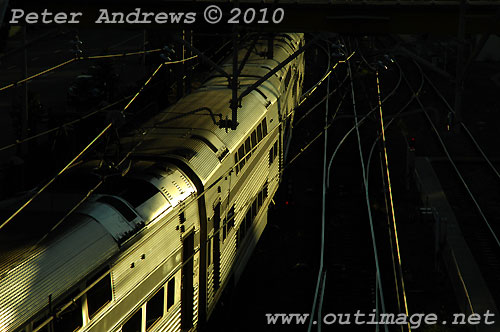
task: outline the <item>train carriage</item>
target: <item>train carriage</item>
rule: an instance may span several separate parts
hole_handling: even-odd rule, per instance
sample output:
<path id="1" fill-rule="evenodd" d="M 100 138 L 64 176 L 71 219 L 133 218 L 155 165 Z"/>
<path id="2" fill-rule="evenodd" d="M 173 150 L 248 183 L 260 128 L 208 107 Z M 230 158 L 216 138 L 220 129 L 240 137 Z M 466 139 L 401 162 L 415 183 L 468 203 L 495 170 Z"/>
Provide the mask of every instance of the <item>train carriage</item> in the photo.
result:
<path id="1" fill-rule="evenodd" d="M 267 208 L 278 187 L 283 166 L 283 152 L 288 124 L 301 94 L 304 69 L 303 55 L 299 55 L 244 98 L 238 112 L 238 126 L 236 130 L 220 129 L 213 119 L 230 117 L 229 101 L 232 95 L 226 78 L 214 74 L 201 87 L 143 124 L 140 135 L 134 133 L 120 140 L 119 149 L 130 152 L 130 166 L 125 174 L 108 176 L 104 184 L 51 235 L 40 242 L 32 239 L 26 242 L 4 233 L 0 237 L 3 241 L 0 266 L 0 331 L 123 331 L 186 331 L 200 329 L 211 314 L 225 287 L 238 279 L 267 223 Z M 273 57 L 269 58 L 267 38 L 257 42 L 239 76 L 240 93 L 297 50 L 304 44 L 303 34 L 279 34 L 274 37 Z M 52 191 L 42 202 L 34 205 L 28 219 L 49 218 L 34 208 L 50 213 L 63 207 L 70 209 L 71 196 Z M 79 167 L 80 172 L 95 168 L 100 162 L 93 161 Z M 240 62 L 245 57 L 246 49 L 239 52 Z M 228 72 L 233 63 L 223 64 Z"/>

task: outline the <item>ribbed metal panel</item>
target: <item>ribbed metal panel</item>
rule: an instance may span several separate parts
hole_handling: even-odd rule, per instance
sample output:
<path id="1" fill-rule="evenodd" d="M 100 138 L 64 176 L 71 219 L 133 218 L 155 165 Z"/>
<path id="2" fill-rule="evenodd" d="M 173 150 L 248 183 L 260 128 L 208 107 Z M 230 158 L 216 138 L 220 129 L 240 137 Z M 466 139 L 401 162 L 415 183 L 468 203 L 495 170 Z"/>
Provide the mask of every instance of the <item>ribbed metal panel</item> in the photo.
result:
<path id="1" fill-rule="evenodd" d="M 197 326 L 196 325 L 198 322 L 198 314 L 199 296 L 199 286 L 200 285 L 196 284 L 194 289 L 193 308 L 193 326 Z"/>
<path id="2" fill-rule="evenodd" d="M 171 313 L 169 313 L 168 319 L 159 331 L 160 332 L 176 332 L 181 330 L 181 302 L 179 302 L 177 306 L 173 309 Z"/>
<path id="3" fill-rule="evenodd" d="M 187 199 L 191 195 L 197 191 L 193 183 L 187 179 L 185 175 L 175 166 L 169 166 L 168 170 L 161 172 L 161 177 L 159 178 L 149 180 L 159 189 L 160 189 L 167 198 L 170 203 L 172 207 L 176 207 L 179 203 Z"/>
<path id="4" fill-rule="evenodd" d="M 56 241 L 46 244 L 35 253 L 6 274 L 0 282 L 0 331 L 7 331 L 17 327 L 48 305 L 48 298 L 50 294 L 54 300 L 61 295 L 84 277 L 99 267 L 114 254 L 119 251 L 117 244 L 104 228 L 92 219 L 80 215 L 77 220 L 81 223 L 73 229 L 67 232 Z"/>
<path id="5" fill-rule="evenodd" d="M 249 206 L 253 201 L 256 195 L 262 188 L 268 176 L 268 153 L 266 153 L 267 149 L 263 153 L 263 157 L 258 163 L 255 168 L 250 175 L 245 174 L 249 179 L 242 188 L 236 199 L 235 206 L 236 211 L 241 211 L 240 214 L 244 213 L 248 210 Z"/>
<path id="6" fill-rule="evenodd" d="M 212 307 L 215 295 L 213 284 L 214 277 L 213 268 L 210 268 L 207 275 L 207 305 L 209 308 Z"/>
<path id="7" fill-rule="evenodd" d="M 212 173 L 216 171 L 220 163 L 217 157 L 213 151 L 207 147 L 205 143 L 196 140 L 186 141 L 186 147 L 191 148 L 192 150 L 197 152 L 195 156 L 189 160 L 189 164 L 199 177 L 205 180 L 209 178 Z"/>
<path id="8" fill-rule="evenodd" d="M 161 193 L 157 193 L 152 197 L 142 204 L 136 208 L 137 213 L 141 216 L 147 225 L 165 211 L 171 208 L 171 205 Z"/>
<path id="9" fill-rule="evenodd" d="M 130 252 L 128 252 L 126 257 L 113 267 L 113 283 L 116 300 L 119 300 L 135 287 L 148 274 L 165 259 L 165 257 L 175 252 L 181 247 L 180 234 L 176 229 L 178 222 L 169 222 L 153 235 L 148 238 Z M 181 259 L 180 254 L 176 259 L 175 264 L 179 263 Z M 140 258 L 145 253 L 145 259 Z M 166 218 L 170 218 L 169 214 Z M 135 266 L 132 268 L 132 263 Z"/>
<path id="10" fill-rule="evenodd" d="M 139 227 L 142 221 L 142 218 L 131 211 L 136 216 L 134 220 L 129 221 L 118 211 L 110 205 L 95 201 L 100 197 L 109 197 L 104 195 L 97 195 L 92 198 L 93 199 L 83 204 L 78 211 L 91 217 L 100 223 L 117 242 L 119 242 Z M 127 206 L 129 205 L 121 199 L 113 196 L 117 200 L 122 201 Z"/>
<path id="11" fill-rule="evenodd" d="M 272 198 L 278 187 L 279 183 L 279 178 L 278 174 L 279 170 L 279 162 L 277 158 L 269 168 L 268 189 L 268 196 Z"/>
<path id="12" fill-rule="evenodd" d="M 233 231 L 231 236 L 227 237 L 225 241 L 225 246 L 221 253 L 221 282 L 224 283 L 228 277 L 231 271 L 232 264 L 233 264 L 236 253 L 236 232 Z"/>

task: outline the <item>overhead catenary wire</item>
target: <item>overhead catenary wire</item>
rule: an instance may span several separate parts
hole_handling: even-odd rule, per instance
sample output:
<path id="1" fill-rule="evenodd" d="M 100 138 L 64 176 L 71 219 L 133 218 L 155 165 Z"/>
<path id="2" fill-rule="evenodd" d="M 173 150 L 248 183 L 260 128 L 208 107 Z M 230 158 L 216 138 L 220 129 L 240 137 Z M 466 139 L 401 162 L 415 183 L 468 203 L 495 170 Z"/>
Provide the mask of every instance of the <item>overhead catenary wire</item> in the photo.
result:
<path id="1" fill-rule="evenodd" d="M 62 224 L 62 222 L 92 195 L 105 180 L 101 179 L 95 186 L 86 193 L 82 199 L 65 214 L 51 229 L 48 233 L 44 235 L 42 239 L 29 249 L 32 250 L 39 244 L 48 237 L 49 234 Z M 179 214 L 185 211 L 207 193 L 211 189 L 219 183 L 223 178 L 231 173 L 236 168 L 238 164 L 232 165 L 232 166 L 212 183 L 205 188 L 201 193 L 197 193 L 197 197 L 179 208 Z M 201 245 L 193 251 L 191 256 L 186 258 L 174 271 L 174 273 L 183 267 L 188 262 L 200 251 Z M 54 318 L 56 316 L 64 310 L 60 309 L 56 313 L 45 320 L 33 331 L 38 331 L 51 322 Z M 87 291 L 98 282 L 95 283 L 86 289 L 86 290 L 79 293 L 74 297 L 65 305 L 60 308 L 66 308 L 72 303 L 76 302 Z M 142 133 L 142 138 L 125 156 L 120 163 L 125 161 L 145 139 L 146 135 Z M 252 150 L 242 157 L 243 161 L 247 155 L 253 154 L 258 147 L 262 144 L 263 140 L 255 145 Z M 287 163 L 270 181 L 282 175 L 285 169 L 290 163 Z M 204 244 L 205 246 L 212 237 L 221 232 L 222 228 L 221 226 L 219 229 L 214 231 L 210 238 L 209 237 Z M 251 204 L 251 199 L 244 205 L 239 209 L 244 209 Z M 178 217 L 178 215 L 173 215 L 164 223 L 166 223 Z M 281 126 L 277 126 L 269 132 L 269 136 Z M 111 272 L 107 270 L 104 274 L 99 277 L 98 280 L 104 278 L 106 274 Z M 289 114 L 282 120 L 285 121 L 291 115 Z M 151 132 L 158 128 L 152 127 Z M 266 203 L 269 204 L 270 200 Z"/>
<path id="2" fill-rule="evenodd" d="M 223 175 L 218 179 L 201 193 L 201 194 L 196 197 L 197 198 L 188 204 L 190 204 L 196 201 L 201 197 L 219 181 L 223 178 L 224 175 Z M 284 171 L 295 159 L 291 161 L 282 168 L 276 176 L 281 176 Z M 126 159 L 132 152 L 131 150 L 127 155 L 122 161 Z M 232 166 L 230 170 L 227 171 L 229 172 L 233 170 L 235 166 Z M 182 265 L 186 263 L 187 261 L 184 261 L 180 267 L 178 267 L 178 269 L 182 267 Z M 305 150 L 304 148 L 298 155 L 302 154 Z M 86 197 L 91 196 L 89 195 L 93 192 L 89 192 L 86 196 Z M 322 280 L 323 280 L 323 285 L 326 275 L 327 274 L 325 274 Z M 199 249 L 196 249 L 193 255 L 198 252 Z M 192 257 L 187 258 L 187 260 L 191 259 L 194 256 L 190 256 Z M 262 143 L 262 142 L 263 141 L 259 142 L 257 146 Z M 272 130 L 275 130 L 279 127 L 276 127 Z M 184 210 L 188 207 L 186 206 L 185 205 Z M 81 292 L 83 293 L 79 294 L 80 296 L 85 292 Z M 172 216 L 173 219 L 177 216 Z M 74 297 L 73 301 L 77 299 L 75 298 Z M 105 276 L 104 274 L 103 277 Z"/>
<path id="3" fill-rule="evenodd" d="M 397 281 L 393 251 L 392 235 L 390 229 L 388 227 L 390 240 L 392 261 L 393 263 L 393 271 L 396 291 L 398 295 L 397 297 L 398 305 L 400 308 L 399 290 L 398 286 Z M 402 75 L 401 68 L 399 68 L 399 78 L 395 88 L 381 101 L 380 98 L 380 91 L 378 85 L 379 108 L 381 108 L 381 103 L 387 99 L 388 97 L 393 95 L 400 85 L 402 79 Z M 366 183 L 366 190 L 368 190 L 369 181 L 368 180 L 370 165 L 371 158 L 374 147 L 380 136 L 374 141 L 371 149 L 368 161 L 367 167 L 368 169 Z M 343 138 L 337 147 L 332 156 L 329 167 L 329 169 L 335 156 L 338 150 L 347 137 L 352 131 L 355 128 L 352 128 Z M 421 84 L 417 93 L 412 96 L 405 106 L 401 108 L 397 114 L 399 115 L 413 100 L 415 96 L 419 94 L 421 90 L 423 85 L 423 80 Z M 377 70 L 369 64 L 363 56 L 361 52 L 359 52 L 362 59 L 372 70 Z M 376 303 L 378 312 L 378 283 L 376 284 L 377 288 L 376 295 L 377 299 Z M 389 123 L 389 126 L 394 119 L 393 117 Z M 384 197 L 387 206 L 387 200 L 385 196 Z M 389 215 L 388 218 L 388 226 L 390 226 L 389 221 Z M 367 116 L 371 113 L 372 112 L 368 112 Z M 375 107 L 371 110 L 374 111 Z M 378 70 L 377 75 L 378 77 Z M 329 185 L 329 179 L 328 182 Z"/>
<path id="4" fill-rule="evenodd" d="M 4 227 L 17 215 L 33 201 L 37 197 L 51 185 L 56 179 L 73 165 L 77 160 L 107 132 L 112 126 L 114 122 L 110 122 L 100 133 L 87 144 L 83 150 L 78 153 L 75 157 L 52 178 L 44 185 L 34 193 L 34 194 L 0 225 L 0 230 Z M 156 74 L 161 67 L 166 64 L 177 63 L 180 61 L 174 61 L 168 62 L 161 63 L 148 80 L 144 84 L 139 91 L 133 98 L 132 102 L 144 88 L 151 80 Z M 130 101 L 124 109 L 125 111 L 127 107 L 131 105 Z M 186 61 L 191 59 L 191 58 L 183 60 Z"/>
<path id="5" fill-rule="evenodd" d="M 331 73 L 335 70 L 338 65 L 342 63 L 346 63 L 355 53 L 355 51 L 353 51 L 345 60 L 341 60 L 336 63 L 317 83 L 306 92 L 302 94 L 301 99 L 300 103 L 299 101 L 299 106 L 308 99 L 315 90 L 323 83 L 325 79 L 329 77 Z"/>
<path id="6" fill-rule="evenodd" d="M 78 59 L 74 58 L 73 58 L 54 66 L 43 71 L 33 75 L 20 80 L 9 84 L 0 88 L 0 92 L 5 90 L 16 86 L 23 83 L 28 82 L 34 79 L 47 73 L 51 72 L 60 68 L 76 61 Z"/>
<path id="7" fill-rule="evenodd" d="M 419 97 L 417 96 L 416 100 L 430 124 L 439 141 L 441 146 L 452 166 L 466 190 L 469 195 L 473 201 L 481 217 L 485 223 L 490 232 L 498 246 L 500 247 L 500 241 L 487 218 L 486 217 L 476 199 L 452 158 L 435 125 L 430 117 L 427 112 Z M 403 74 L 403 78 L 412 91 L 413 89 L 407 77 Z M 418 68 L 421 75 L 423 78 L 423 73 L 421 68 L 418 63 L 414 62 Z M 395 63 L 399 66 L 397 62 Z"/>
<path id="8" fill-rule="evenodd" d="M 487 156 L 484 151 L 478 143 L 463 121 L 460 121 L 460 124 L 481 154 L 482 156 L 499 179 L 500 179 L 500 174 L 499 172 Z M 455 111 L 448 102 L 447 100 L 439 90 L 433 83 L 431 79 L 422 71 L 423 76 L 425 79 L 431 86 L 438 95 L 443 101 L 449 110 L 455 115 Z"/>
<path id="9" fill-rule="evenodd" d="M 198 194 L 196 198 L 181 208 L 180 213 L 184 211 L 192 204 L 202 197 L 212 188 L 236 167 L 236 165 L 234 165 L 222 175 L 202 192 Z M 87 199 L 91 196 L 91 194 L 103 183 L 103 179 L 100 182 L 89 191 L 88 191 L 79 203 L 75 206 L 60 220 L 56 224 L 51 230 L 52 231 L 56 228 L 73 212 Z M 313 142 L 310 142 L 307 146 L 300 151 L 297 155 L 286 164 L 282 168 L 275 177 L 271 178 L 271 180 L 282 175 L 287 168 L 301 155 L 302 155 Z M 179 269 L 201 249 L 197 248 L 191 257 L 182 263 L 181 266 L 177 267 L 177 271 Z M 121 164 L 129 156 L 138 145 L 136 145 L 132 150 L 128 152 L 126 156 L 122 159 Z M 52 316 L 42 323 L 44 324 L 38 327 L 42 328 L 51 321 L 53 317 Z M 68 303 L 71 303 L 75 301 L 85 293 L 82 292 L 79 294 Z M 250 153 L 253 153 L 263 141 L 259 141 Z M 269 134 L 280 127 L 276 126 Z M 289 113 L 283 121 L 285 121 L 290 115 Z M 176 218 L 175 214 L 170 220 Z M 342 101 L 337 109 L 338 112 Z M 222 231 L 220 229 L 215 231 L 216 232 Z M 325 272 L 324 278 L 326 278 L 326 274 Z M 211 239 L 207 239 L 208 242 Z M 42 241 L 38 241 L 39 244 Z M 105 272 L 109 274 L 109 271 Z M 106 276 L 104 274 L 102 277 Z M 245 205 L 249 205 L 248 203 Z"/>
<path id="10" fill-rule="evenodd" d="M 76 156 L 51 179 L 44 185 L 38 190 L 34 194 L 0 225 L 0 231 L 4 227 L 17 215 L 33 201 L 37 197 L 58 178 L 62 174 L 74 164 L 85 152 L 107 132 L 112 125 L 110 122 L 100 133 L 87 144 L 83 150 L 79 152 Z"/>
<path id="11" fill-rule="evenodd" d="M 85 290 L 80 292 L 77 296 L 77 297 L 81 297 L 85 292 L 97 283 L 100 279 L 97 279 L 92 285 L 88 286 Z M 76 300 L 76 298 L 74 298 L 69 302 L 65 305 L 59 310 L 59 313 L 66 309 L 70 304 Z M 134 152 L 133 151 L 132 149 L 122 160 L 122 162 L 127 159 L 130 154 Z M 89 197 L 93 192 L 96 188 L 95 186 L 85 197 Z M 50 317 L 44 324 L 45 326 L 51 319 L 55 319 L 54 318 L 57 314 L 55 315 Z M 222 179 L 222 177 L 217 180 L 217 181 L 213 183 L 210 187 L 213 187 L 216 183 Z M 69 214 L 74 211 L 78 207 L 74 207 L 68 214 Z M 277 176 L 281 176 L 282 172 L 281 169 L 277 175 Z M 209 188 L 205 189 L 202 194 L 206 193 Z M 192 256 L 188 258 L 186 259 L 188 260 L 193 258 L 193 256 Z M 273 129 L 275 130 L 278 129 L 279 125 Z M 37 329 L 43 328 L 43 326 L 39 326 Z M 196 249 L 194 253 L 198 252 L 199 249 Z M 196 198 L 193 202 L 197 200 L 200 196 Z M 232 166 L 230 171 L 235 167 L 233 166 Z M 261 145 L 262 142 L 257 143 Z M 187 262 L 185 261 L 182 263 L 184 264 Z M 59 224 L 54 227 L 55 229 Z M 100 278 L 102 278 L 106 275 L 104 275 Z M 84 198 L 82 201 L 86 200 Z M 270 199 L 269 201 L 268 199 L 268 205 L 269 203 Z"/>
<path id="12" fill-rule="evenodd" d="M 104 55 L 83 56 L 79 58 L 83 60 L 88 59 L 99 59 L 108 58 L 123 57 L 137 55 L 142 55 L 154 53 L 162 51 L 164 49 L 159 48 L 155 49 L 142 51 L 120 53 Z"/>
<path id="13" fill-rule="evenodd" d="M 85 194 L 84 198 L 72 208 L 70 210 L 64 217 L 59 220 L 56 224 L 49 232 L 49 233 L 53 231 L 74 211 L 88 198 L 89 198 L 92 193 L 102 184 L 101 180 L 97 185 Z M 141 132 L 142 139 L 132 148 L 120 162 L 119 165 L 125 161 L 136 149 L 144 140 L 149 129 L 155 130 L 159 127 L 153 127 L 151 128 L 147 128 L 145 132 Z M 161 64 L 160 66 L 166 64 L 176 63 L 190 60 L 198 56 L 194 56 L 192 57 L 178 61 L 174 61 Z M 213 187 L 216 183 L 222 179 L 222 175 L 218 180 L 211 185 L 210 188 Z M 259 142 L 256 147 L 253 148 L 251 152 L 247 153 L 249 154 L 253 152 L 261 142 Z M 163 121 L 168 114 L 172 114 L 169 112 L 159 121 Z M 204 195 L 204 194 L 209 188 L 207 188 L 200 197 Z M 158 72 L 158 68 L 156 69 L 153 75 Z M 232 168 L 225 174 L 227 175 L 232 169 Z M 150 80 L 149 78 L 145 84 L 147 84 Z M 242 159 L 242 160 L 246 158 L 246 154 Z M 289 117 L 291 113 L 286 116 Z M 277 128 L 272 129 L 276 130 Z M 235 165 L 233 168 L 237 166 Z"/>
<path id="14" fill-rule="evenodd" d="M 329 188 L 330 182 L 331 166 L 336 155 L 342 145 L 350 134 L 354 131 L 355 127 L 353 126 L 344 136 L 339 143 L 333 153 L 328 166 L 327 179 L 327 185 Z M 389 98 L 393 96 L 399 87 L 402 80 L 401 70 L 399 67 L 399 77 L 398 81 L 393 89 L 382 99 L 382 103 L 386 102 Z M 358 125 L 363 124 L 366 119 L 378 108 L 375 106 L 360 120 Z M 362 59 L 369 68 L 374 69 L 366 60 L 361 52 L 358 49 L 358 53 Z M 408 103 L 408 106 L 411 101 L 411 99 Z M 360 68 L 360 65 L 357 67 Z M 368 180 L 367 185 L 368 187 Z M 392 123 L 392 118 L 391 121 Z M 369 172 L 368 175 L 369 177 Z"/>
<path id="15" fill-rule="evenodd" d="M 294 121 L 293 127 L 297 126 L 300 122 L 301 122 L 311 113 L 318 107 L 326 100 L 329 95 L 330 97 L 331 96 L 337 92 L 339 88 L 341 88 L 346 81 L 347 81 L 348 75 L 346 75 L 341 83 L 331 91 L 329 93 L 327 97 L 327 95 L 326 95 L 318 102 L 312 107 L 305 112 L 298 120 Z"/>
<path id="16" fill-rule="evenodd" d="M 50 230 L 49 233 L 53 231 L 74 211 L 88 198 L 89 198 L 92 193 L 103 183 L 99 182 L 96 186 L 86 193 L 83 199 L 79 202 L 72 208 L 71 208 L 69 212 L 57 222 L 55 227 Z M 125 161 L 136 149 L 144 140 L 149 129 L 155 130 L 159 127 L 152 127 L 150 128 L 146 128 L 145 132 L 141 131 L 141 135 L 142 137 L 140 141 L 126 154 L 125 158 L 120 161 L 119 165 Z M 166 64 L 177 63 L 183 61 L 187 61 L 197 57 L 198 56 L 194 56 L 180 61 L 174 61 L 161 64 Z M 199 197 L 203 196 L 205 192 L 212 187 L 219 181 L 224 177 L 222 176 L 202 193 Z M 246 156 L 254 152 L 257 147 L 262 142 L 258 142 L 258 144 L 247 155 L 243 156 L 242 160 L 246 158 Z M 169 111 L 159 122 L 163 121 L 168 114 L 172 114 Z M 236 165 L 229 169 L 225 175 L 230 173 Z M 291 115 L 292 112 L 286 116 L 288 117 Z M 147 80 L 145 84 L 150 81 L 151 80 Z M 277 127 L 273 129 L 273 131 L 277 129 Z M 155 70 L 155 74 L 156 72 L 159 70 Z"/>
<path id="17" fill-rule="evenodd" d="M 14 147 L 20 144 L 22 144 L 38 138 L 72 125 L 89 118 L 116 105 L 134 96 L 130 95 L 125 97 L 124 97 L 119 100 L 105 106 L 97 110 L 92 111 L 84 115 L 79 118 L 62 124 L 58 126 L 44 131 L 28 137 L 21 140 L 16 140 L 16 142 L 6 145 L 0 148 L 0 151 L 6 150 Z"/>
<path id="18" fill-rule="evenodd" d="M 215 181 L 204 189 L 203 192 L 197 194 L 196 198 L 186 204 L 180 208 L 179 213 L 181 213 L 187 209 L 190 205 L 195 203 L 226 176 L 235 169 L 236 165 L 234 165 L 223 174 Z M 301 155 L 302 155 L 315 140 L 316 138 L 308 144 L 302 149 L 289 162 L 282 167 L 275 176 L 270 179 L 271 180 L 281 176 L 294 162 Z M 97 185 L 85 194 L 81 201 L 68 212 L 57 224 L 58 227 L 64 219 L 68 217 L 70 213 L 74 212 L 85 200 L 89 198 L 94 191 L 102 184 L 101 180 Z M 105 277 L 110 271 L 107 271 L 102 275 L 92 284 L 74 297 L 65 306 L 61 307 L 66 309 L 68 304 L 69 305 L 77 300 L 91 288 L 101 279 Z M 192 255 L 184 260 L 174 271 L 174 273 L 182 268 L 186 264 L 200 251 L 201 245 L 194 250 Z M 54 316 L 49 316 L 37 329 L 39 330 L 48 324 L 53 320 Z M 127 153 L 126 157 L 122 159 L 122 163 L 128 157 L 137 146 L 137 144 L 132 150 Z M 258 147 L 264 141 L 260 141 L 252 150 L 252 155 Z M 251 199 L 241 208 L 244 209 L 251 204 Z M 172 215 L 169 220 L 165 221 L 168 222 L 178 217 L 176 215 Z M 279 126 L 274 127 L 269 134 L 269 135 L 274 131 L 279 129 Z M 212 237 L 217 233 L 221 232 L 221 228 L 215 231 Z M 342 104 L 342 100 L 338 106 L 336 112 L 337 112 Z M 289 114 L 282 120 L 285 121 L 291 115 Z M 210 241 L 210 237 L 206 241 L 205 246 Z M 326 278 L 326 270 L 325 273 L 323 280 Z M 59 310 L 56 315 L 63 311 Z M 268 199 L 267 205 L 271 202 Z M 320 136 L 322 135 L 323 131 L 321 131 Z M 332 122 L 328 125 L 331 126 Z M 53 227 L 54 230 L 57 227 Z"/>
<path id="19" fill-rule="evenodd" d="M 136 95 L 128 95 L 110 104 L 106 105 L 99 109 L 90 112 L 74 120 L 64 123 L 60 125 L 25 138 L 20 140 L 17 140 L 13 143 L 0 147 L 0 151 L 6 150 L 17 146 L 17 145 L 25 143 L 38 138 L 54 132 L 66 127 L 70 126 L 89 118 L 101 112 L 111 108 L 135 96 Z M 165 64 L 171 64 L 178 63 L 178 61 L 173 61 Z M 184 60 L 187 61 L 188 59 Z"/>
<path id="20" fill-rule="evenodd" d="M 83 56 L 78 56 L 65 61 L 59 64 L 44 70 L 38 73 L 22 79 L 18 81 L 8 84 L 2 87 L 0 87 L 0 91 L 6 90 L 13 87 L 17 86 L 20 84 L 28 82 L 43 75 L 56 70 L 74 62 L 81 60 L 87 60 L 118 57 L 122 57 L 126 56 L 135 55 L 147 54 L 160 51 L 163 49 L 155 49 L 151 50 L 135 52 L 116 54 L 107 55 Z"/>

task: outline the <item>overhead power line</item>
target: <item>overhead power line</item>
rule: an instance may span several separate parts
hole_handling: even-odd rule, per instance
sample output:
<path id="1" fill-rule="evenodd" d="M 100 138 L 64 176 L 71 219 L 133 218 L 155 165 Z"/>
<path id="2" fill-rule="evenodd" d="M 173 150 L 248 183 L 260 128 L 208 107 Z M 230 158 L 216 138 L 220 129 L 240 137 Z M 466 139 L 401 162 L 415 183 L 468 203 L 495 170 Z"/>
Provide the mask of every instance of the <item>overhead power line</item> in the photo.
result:
<path id="1" fill-rule="evenodd" d="M 80 152 L 60 171 L 49 181 L 43 186 L 29 199 L 9 217 L 0 225 L 0 230 L 4 227 L 17 215 L 47 188 L 51 184 L 62 174 L 74 164 L 77 160 L 109 130 L 112 126 L 114 122 L 110 122 L 96 137 L 91 140 L 89 144 Z M 169 64 L 182 62 L 190 60 L 195 57 L 190 58 L 178 61 L 174 61 L 161 63 L 148 80 L 144 84 L 139 91 L 134 97 L 131 101 L 135 100 L 138 95 L 157 73 L 162 66 Z M 131 105 L 130 101 L 124 109 L 124 110 Z"/>
<path id="2" fill-rule="evenodd" d="M 215 181 L 210 185 L 204 188 L 203 192 L 197 194 L 196 198 L 182 207 L 178 212 L 179 214 L 185 211 L 190 205 L 195 203 L 224 178 L 235 169 L 236 165 L 233 165 Z M 90 195 L 103 183 L 103 179 L 99 183 L 86 193 L 84 197 L 62 218 L 61 218 L 49 232 L 50 233 L 62 223 L 65 219 L 90 197 Z M 283 167 L 276 175 L 269 180 L 273 180 L 278 177 L 282 176 L 284 172 L 298 157 L 304 153 L 307 149 L 316 139 L 322 135 L 324 131 L 322 130 L 319 135 L 304 148 L 286 164 Z M 64 307 L 66 307 L 81 297 L 87 291 L 95 285 L 100 279 L 104 278 L 109 271 L 106 271 L 91 285 L 84 291 L 81 292 L 71 299 Z M 201 244 L 181 265 L 177 267 L 174 273 L 180 269 L 201 250 Z M 142 135 L 141 141 L 136 144 L 119 163 L 123 163 L 128 157 L 144 139 L 146 135 Z M 53 320 L 54 316 L 51 316 L 44 321 L 37 329 L 39 330 L 48 324 Z M 251 152 L 248 152 L 247 155 L 253 154 L 259 145 L 263 144 L 263 140 L 258 142 Z M 281 121 L 286 122 L 293 112 L 291 112 Z M 326 277 L 326 272 L 322 278 L 322 284 L 323 290 Z M 268 134 L 270 135 L 281 127 L 277 126 Z M 178 217 L 176 215 L 172 215 L 166 223 Z M 337 108 L 336 113 L 337 113 L 343 101 L 342 99 Z M 49 235 L 45 234 L 43 239 L 36 242 L 39 243 Z M 221 232 L 222 226 L 220 229 L 215 231 L 214 234 Z M 245 207 L 251 204 L 251 200 L 245 205 Z M 202 245 L 206 245 L 210 239 L 209 239 Z M 334 123 L 330 123 L 328 127 L 332 125 Z M 157 127 L 151 127 L 154 129 Z"/>
<path id="3" fill-rule="evenodd" d="M 0 88 L 0 92 L 5 90 L 19 85 L 20 84 L 28 82 L 43 75 L 56 70 L 67 65 L 80 60 L 87 60 L 108 58 L 121 57 L 136 55 L 147 54 L 162 51 L 162 49 L 155 49 L 151 50 L 143 51 L 136 52 L 122 53 L 106 55 L 84 56 L 78 56 L 70 59 L 40 72 L 15 82 L 9 84 Z M 177 63 L 176 61 L 172 63 Z"/>
<path id="4" fill-rule="evenodd" d="M 475 205 L 479 213 L 486 225 L 498 246 L 500 247 L 500 241 L 497 235 L 493 229 L 490 223 L 486 217 L 483 211 L 469 187 L 459 170 L 452 158 L 444 142 L 435 125 L 426 110 L 419 97 L 417 96 L 416 100 L 431 126 L 439 141 L 447 157 L 458 176 Z M 414 91 L 407 77 L 403 74 L 405 81 L 412 91 Z M 423 73 L 421 67 L 415 62 L 416 65 L 419 69 L 420 73 L 423 78 Z"/>

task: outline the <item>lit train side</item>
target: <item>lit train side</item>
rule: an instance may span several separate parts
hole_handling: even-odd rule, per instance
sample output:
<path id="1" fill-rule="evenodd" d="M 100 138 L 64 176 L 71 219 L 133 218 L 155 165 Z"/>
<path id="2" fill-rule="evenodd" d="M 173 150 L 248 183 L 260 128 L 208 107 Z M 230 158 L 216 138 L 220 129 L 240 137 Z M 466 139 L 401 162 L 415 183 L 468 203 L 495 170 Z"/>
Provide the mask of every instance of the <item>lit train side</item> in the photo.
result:
<path id="1" fill-rule="evenodd" d="M 226 77 L 213 76 L 201 87 L 143 125 L 142 134 L 121 138 L 120 149 L 134 152 L 130 155 L 131 165 L 127 174 L 110 176 L 96 193 L 74 212 L 54 234 L 36 246 L 24 256 L 16 249 L 0 254 L 7 258 L 0 265 L 0 331 L 48 332 L 71 331 L 92 331 L 151 332 L 199 330 L 211 314 L 225 287 L 237 281 L 267 223 L 268 206 L 279 185 L 282 168 L 286 126 L 300 97 L 304 72 L 304 55 L 300 55 L 244 98 L 238 112 L 238 129 L 232 130 L 220 129 L 213 121 L 213 115 L 231 116 L 229 106 L 231 94 Z M 304 43 L 303 34 L 280 34 L 274 37 L 273 59 L 267 57 L 268 39 L 259 41 L 240 74 L 240 93 L 301 47 Z M 222 66 L 230 73 L 232 64 L 228 62 Z M 239 59 L 243 59 L 246 51 L 241 49 Z"/>

